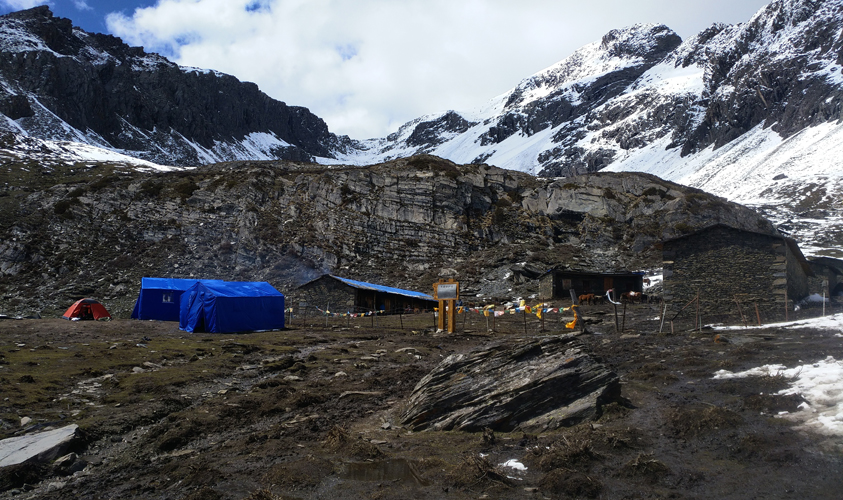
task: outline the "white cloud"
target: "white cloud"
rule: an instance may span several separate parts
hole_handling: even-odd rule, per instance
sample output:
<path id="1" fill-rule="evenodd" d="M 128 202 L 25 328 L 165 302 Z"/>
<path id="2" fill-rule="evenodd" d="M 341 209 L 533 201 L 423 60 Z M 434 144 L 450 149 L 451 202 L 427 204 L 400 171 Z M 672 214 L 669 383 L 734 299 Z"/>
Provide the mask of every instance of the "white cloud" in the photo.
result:
<path id="1" fill-rule="evenodd" d="M 736 19 L 717 17 L 736 8 L 728 0 L 712 0 L 704 6 L 677 7 L 673 0 L 626 1 L 614 0 L 571 1 L 557 0 L 469 0 L 458 2 L 447 0 L 159 0 L 155 6 L 135 10 L 130 16 L 114 12 L 107 17 L 109 30 L 129 43 L 163 54 L 184 65 L 215 69 L 258 84 L 264 92 L 291 105 L 306 106 L 326 121 L 332 131 L 358 138 L 384 136 L 408 120 L 421 115 L 451 109 L 469 110 L 516 85 L 520 80 L 564 58 L 579 47 L 600 38 L 607 31 L 640 22 L 663 22 L 684 36 L 690 36 L 715 21 L 735 22 L 747 20 L 765 1 L 750 0 Z M 671 20 L 681 20 L 680 25 L 671 25 Z M 707 17 L 698 13 L 707 8 Z"/>
<path id="2" fill-rule="evenodd" d="M 94 9 L 84 0 L 73 0 L 75 7 L 79 10 L 80 10 L 90 11 Z"/>
<path id="3" fill-rule="evenodd" d="M 20 10 L 32 8 L 41 5 L 48 5 L 53 6 L 52 2 L 43 0 L 0 0 L 0 5 L 4 6 L 13 10 Z"/>

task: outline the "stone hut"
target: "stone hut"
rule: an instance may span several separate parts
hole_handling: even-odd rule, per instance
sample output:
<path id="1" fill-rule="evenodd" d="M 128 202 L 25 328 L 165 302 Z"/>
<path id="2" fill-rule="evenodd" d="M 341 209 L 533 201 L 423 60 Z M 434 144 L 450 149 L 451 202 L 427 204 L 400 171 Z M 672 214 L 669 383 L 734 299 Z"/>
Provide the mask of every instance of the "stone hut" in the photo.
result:
<path id="1" fill-rule="evenodd" d="M 753 318 L 756 305 L 763 321 L 776 321 L 784 319 L 786 307 L 792 311 L 793 304 L 809 294 L 809 276 L 815 275 L 794 240 L 780 235 L 761 233 L 735 228 L 722 224 L 716 224 L 687 235 L 663 241 L 663 297 L 668 306 L 667 319 L 673 318 L 699 294 L 700 300 L 700 315 L 709 317 L 733 317 L 739 315 L 738 302 L 743 313 Z M 696 314 L 696 306 L 690 306 L 682 313 L 686 319 Z"/>
<path id="2" fill-rule="evenodd" d="M 817 257 L 808 260 L 811 268 L 816 276 L 809 279 L 809 293 L 814 294 L 823 295 L 824 291 L 826 297 L 843 296 L 843 260 L 826 257 Z M 825 286 L 822 285 L 825 281 Z"/>
<path id="3" fill-rule="evenodd" d="M 570 290 L 574 289 L 576 294 L 591 293 L 598 295 L 604 295 L 606 290 L 613 289 L 619 294 L 630 291 L 642 292 L 644 272 L 599 272 L 564 269 L 551 269 L 539 278 L 539 294 L 540 300 L 549 300 L 570 298 Z"/>
<path id="4" fill-rule="evenodd" d="M 318 278 L 302 285 L 294 291 L 295 300 L 299 302 L 303 301 L 312 306 L 339 312 L 362 312 L 380 310 L 388 312 L 432 310 L 439 303 L 430 295 L 420 292 L 379 285 L 326 274 Z"/>

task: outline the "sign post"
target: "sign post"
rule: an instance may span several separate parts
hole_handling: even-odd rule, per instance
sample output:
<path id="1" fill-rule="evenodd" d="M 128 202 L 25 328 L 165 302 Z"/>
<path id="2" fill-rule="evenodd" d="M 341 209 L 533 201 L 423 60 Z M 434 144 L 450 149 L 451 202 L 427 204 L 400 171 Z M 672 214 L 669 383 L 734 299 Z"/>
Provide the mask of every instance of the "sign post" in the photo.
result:
<path id="1" fill-rule="evenodd" d="M 455 321 L 456 303 L 459 298 L 459 283 L 452 279 L 445 280 L 441 278 L 438 283 L 433 283 L 434 293 L 434 299 L 438 300 L 439 308 L 438 321 L 437 325 L 439 330 L 445 330 L 445 315 L 447 314 L 447 328 L 448 333 L 454 333 L 455 329 Z"/>

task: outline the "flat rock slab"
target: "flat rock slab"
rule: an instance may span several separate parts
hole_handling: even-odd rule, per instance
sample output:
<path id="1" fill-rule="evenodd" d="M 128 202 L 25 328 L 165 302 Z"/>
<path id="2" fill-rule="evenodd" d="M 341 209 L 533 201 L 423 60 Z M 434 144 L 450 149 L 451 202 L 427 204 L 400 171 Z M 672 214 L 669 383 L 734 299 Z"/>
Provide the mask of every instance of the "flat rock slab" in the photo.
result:
<path id="1" fill-rule="evenodd" d="M 481 431 L 487 427 L 497 431 L 508 432 L 518 429 L 532 433 L 570 425 L 599 416 L 601 405 L 621 398 L 619 377 L 589 355 L 575 334 L 571 334 L 513 343 L 503 343 L 486 349 L 449 356 L 417 384 L 401 417 L 402 424 L 414 430 L 446 430 Z"/>
<path id="2" fill-rule="evenodd" d="M 65 451 L 77 435 L 78 427 L 75 423 L 61 428 L 48 431 L 5 439 L 0 442 L 0 467 L 19 464 L 31 460 L 45 462 L 54 459 Z"/>

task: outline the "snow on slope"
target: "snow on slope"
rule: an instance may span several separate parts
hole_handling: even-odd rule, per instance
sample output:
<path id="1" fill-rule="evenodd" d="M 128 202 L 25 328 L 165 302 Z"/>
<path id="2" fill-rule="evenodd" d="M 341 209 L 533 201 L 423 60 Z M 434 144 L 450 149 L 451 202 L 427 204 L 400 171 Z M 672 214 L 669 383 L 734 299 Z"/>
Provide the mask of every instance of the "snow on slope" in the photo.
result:
<path id="1" fill-rule="evenodd" d="M 431 153 L 459 163 L 482 162 L 535 174 L 559 164 L 568 175 L 587 170 L 646 172 L 757 208 L 802 244 L 805 254 L 843 257 L 843 194 L 843 124 L 835 119 L 843 106 L 843 73 L 838 55 L 843 33 L 843 0 L 822 0 L 808 3 L 798 0 L 775 0 L 746 23 L 734 26 L 715 25 L 682 43 L 634 79 L 627 87 L 606 101 L 593 98 L 609 87 L 596 84 L 597 80 L 625 82 L 624 77 L 644 63 L 636 54 L 648 52 L 661 32 L 653 26 L 638 26 L 613 32 L 602 41 L 589 44 L 561 62 L 522 81 L 516 88 L 495 98 L 482 110 L 425 116 L 408 123 L 389 138 L 366 141 L 362 149 L 339 159 L 354 163 L 371 163 L 416 153 Z M 457 134 L 440 123 L 449 114 L 457 114 L 472 125 Z M 422 127 L 442 132 L 423 146 L 408 140 Z M 494 140 L 495 128 L 512 127 L 515 131 Z M 616 46 L 604 42 L 613 37 L 626 38 Z M 549 121 L 540 114 L 547 109 L 557 113 Z"/>
<path id="2" fill-rule="evenodd" d="M 141 171 L 161 171 L 184 170 L 184 168 L 160 165 L 131 156 L 128 152 L 124 153 L 109 149 L 102 148 L 83 143 L 66 141 L 51 141 L 17 135 L 4 137 L 5 141 L 0 147 L 0 162 L 5 163 L 6 159 L 17 161 L 21 159 L 27 161 L 37 161 L 42 168 L 49 168 L 57 163 L 70 164 L 92 162 L 106 162 L 125 166 Z"/>

